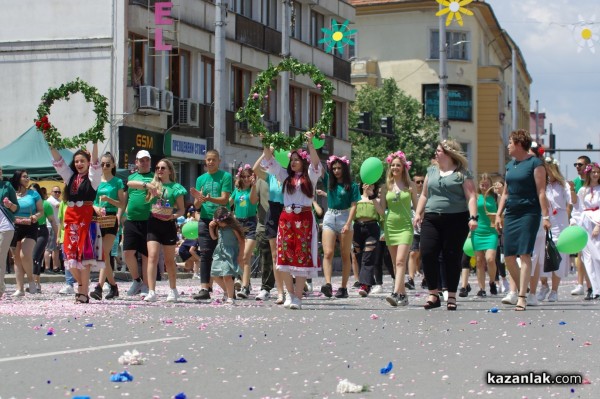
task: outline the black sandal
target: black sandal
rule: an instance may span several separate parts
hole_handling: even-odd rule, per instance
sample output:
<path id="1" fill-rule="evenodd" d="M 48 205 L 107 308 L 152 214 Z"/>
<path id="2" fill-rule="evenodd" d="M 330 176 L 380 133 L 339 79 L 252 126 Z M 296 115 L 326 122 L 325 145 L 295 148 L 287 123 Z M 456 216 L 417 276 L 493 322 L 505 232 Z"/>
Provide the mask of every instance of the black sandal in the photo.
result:
<path id="1" fill-rule="evenodd" d="M 440 298 L 438 294 L 429 294 L 429 296 L 432 296 L 436 298 L 437 299 L 436 301 L 428 300 L 424 306 L 424 310 L 428 310 L 441 307 L 441 302 Z"/>
<path id="2" fill-rule="evenodd" d="M 457 309 L 457 304 L 455 295 L 454 297 L 449 296 L 448 298 L 447 305 L 447 310 L 452 311 L 456 311 Z M 453 302 L 450 301 L 453 300 Z"/>
<path id="3" fill-rule="evenodd" d="M 89 298 L 87 295 L 78 293 L 76 294 L 75 295 L 75 302 L 76 304 L 81 303 L 89 303 Z"/>
<path id="4" fill-rule="evenodd" d="M 517 304 L 514 310 L 517 311 L 525 311 L 526 309 L 526 296 L 520 296 L 519 294 L 518 298 L 522 298 L 525 299 L 525 306 Z"/>

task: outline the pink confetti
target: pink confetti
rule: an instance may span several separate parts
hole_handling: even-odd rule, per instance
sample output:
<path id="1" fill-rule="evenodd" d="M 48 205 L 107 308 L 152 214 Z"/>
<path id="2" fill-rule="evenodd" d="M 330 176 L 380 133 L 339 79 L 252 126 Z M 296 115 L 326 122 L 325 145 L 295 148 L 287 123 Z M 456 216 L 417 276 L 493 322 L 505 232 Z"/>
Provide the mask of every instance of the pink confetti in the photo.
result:
<path id="1" fill-rule="evenodd" d="M 582 384 L 589 385 L 587 384 L 591 384 L 590 380 L 586 378 L 584 378 L 582 382 Z"/>
<path id="2" fill-rule="evenodd" d="M 164 321 L 166 325 L 167 324 L 173 324 L 173 320 L 172 319 L 168 319 Z"/>
<path id="3" fill-rule="evenodd" d="M 378 315 L 374 314 L 373 314 L 369 317 L 373 320 L 377 320 L 379 317 Z"/>
<path id="4" fill-rule="evenodd" d="M 585 342 L 584 342 L 583 346 L 590 346 L 593 344 L 591 342 L 587 341 Z"/>
<path id="5" fill-rule="evenodd" d="M 204 324 L 201 324 L 198 328 L 202 331 L 206 329 L 207 328 L 207 324 L 203 323 Z"/>
<path id="6" fill-rule="evenodd" d="M 518 323 L 518 326 L 526 326 L 527 324 L 526 322 L 522 321 Z"/>
<path id="7" fill-rule="evenodd" d="M 474 325 L 478 324 L 478 321 L 474 320 L 471 320 L 469 323 L 469 324 Z"/>

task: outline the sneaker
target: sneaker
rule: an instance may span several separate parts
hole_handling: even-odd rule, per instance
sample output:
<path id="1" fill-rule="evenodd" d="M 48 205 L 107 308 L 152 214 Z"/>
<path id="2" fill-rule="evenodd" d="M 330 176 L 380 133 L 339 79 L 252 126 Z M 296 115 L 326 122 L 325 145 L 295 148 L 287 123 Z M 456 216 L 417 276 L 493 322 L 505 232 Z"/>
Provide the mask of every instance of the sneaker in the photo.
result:
<path id="1" fill-rule="evenodd" d="M 41 292 L 41 287 L 39 292 L 38 293 L 37 283 L 34 282 L 29 284 L 28 288 L 26 288 L 25 292 L 32 294 L 42 293 Z"/>
<path id="2" fill-rule="evenodd" d="M 242 282 L 241 279 L 237 278 L 236 277 L 234 284 L 234 290 L 236 291 L 240 291 L 242 286 Z"/>
<path id="3" fill-rule="evenodd" d="M 179 296 L 178 292 L 176 288 L 172 288 L 174 289 L 170 289 L 169 293 L 166 300 L 168 302 L 178 302 L 178 296 Z M 148 297 L 147 295 L 146 299 Z"/>
<path id="4" fill-rule="evenodd" d="M 236 294 L 237 299 L 246 299 L 249 297 L 250 293 L 250 287 L 248 286 L 244 286 L 246 287 L 242 287 L 240 291 Z"/>
<path id="5" fill-rule="evenodd" d="M 194 273 L 192 277 L 192 279 L 196 280 L 200 280 L 201 278 L 199 274 L 198 273 Z"/>
<path id="6" fill-rule="evenodd" d="M 448 300 L 448 292 L 447 290 L 443 290 L 442 295 L 443 301 L 447 302 Z M 468 293 L 470 291 L 470 287 L 468 284 L 467 289 Z"/>
<path id="7" fill-rule="evenodd" d="M 16 290 L 11 296 L 16 298 L 17 297 L 21 297 L 25 296 L 25 292 L 24 292 L 20 290 Z"/>
<path id="8" fill-rule="evenodd" d="M 558 295 L 556 291 L 551 291 L 547 298 L 548 302 L 557 302 L 558 300 Z"/>
<path id="9" fill-rule="evenodd" d="M 117 287 L 116 283 L 113 287 L 113 285 L 110 285 L 110 289 L 106 296 L 105 295 L 105 299 L 112 299 L 118 297 L 119 297 L 118 285 Z"/>
<path id="10" fill-rule="evenodd" d="M 546 297 L 550 291 L 550 288 L 546 285 L 542 285 L 539 292 L 537 293 L 537 297 L 538 301 L 543 301 L 547 298 Z"/>
<path id="11" fill-rule="evenodd" d="M 74 295 L 75 293 L 73 286 L 68 284 L 65 284 L 59 291 L 58 293 L 62 295 Z"/>
<path id="12" fill-rule="evenodd" d="M 571 291 L 571 295 L 585 295 L 586 293 L 584 289 L 583 285 L 579 284 Z"/>
<path id="13" fill-rule="evenodd" d="M 502 281 L 502 288 L 501 292 L 503 293 L 511 291 L 510 290 L 510 285 L 506 277 Z"/>
<path id="14" fill-rule="evenodd" d="M 145 296 L 143 300 L 146 302 L 156 302 L 158 298 L 154 290 L 149 290 L 147 294 Z"/>
<path id="15" fill-rule="evenodd" d="M 398 306 L 407 306 L 409 302 L 408 301 L 408 297 L 404 294 L 399 294 L 398 297 Z"/>
<path id="16" fill-rule="evenodd" d="M 368 285 L 362 284 L 358 292 L 359 296 L 363 297 L 367 297 L 370 291 L 370 287 Z"/>
<path id="17" fill-rule="evenodd" d="M 330 283 L 325 283 L 321 288 L 321 293 L 326 296 L 326 297 L 331 298 L 333 294 L 332 293 L 332 287 Z"/>
<path id="18" fill-rule="evenodd" d="M 291 294 L 287 293 L 285 300 L 285 302 L 283 304 L 284 308 L 285 308 L 289 309 L 293 301 L 293 296 Z"/>
<path id="19" fill-rule="evenodd" d="M 224 300 L 224 303 L 227 305 L 235 306 L 236 304 L 235 300 L 232 298 L 228 298 Z"/>
<path id="20" fill-rule="evenodd" d="M 489 284 L 490 290 L 490 294 L 495 296 L 496 294 L 497 296 L 498 292 L 497 286 L 495 282 L 490 282 Z"/>
<path id="21" fill-rule="evenodd" d="M 349 297 L 347 288 L 345 288 L 341 287 L 337 289 L 335 296 L 336 298 L 340 298 L 340 299 Z"/>
<path id="22" fill-rule="evenodd" d="M 91 292 L 90 291 L 89 297 L 90 297 L 96 300 L 102 300 L 103 291 L 101 286 L 100 285 L 96 285 L 95 289 Z"/>
<path id="23" fill-rule="evenodd" d="M 398 306 L 399 300 L 399 294 L 395 293 L 393 293 L 386 297 L 386 301 L 392 306 L 394 307 Z"/>
<path id="24" fill-rule="evenodd" d="M 305 292 L 309 293 L 313 292 L 313 286 L 312 282 L 305 281 L 304 293 Z"/>
<path id="25" fill-rule="evenodd" d="M 527 306 L 539 306 L 539 302 L 536 295 L 529 293 L 531 294 L 527 294 Z"/>
<path id="26" fill-rule="evenodd" d="M 103 292 L 109 292 L 110 290 L 110 285 L 108 281 L 105 281 L 104 285 L 103 286 Z"/>
<path id="27" fill-rule="evenodd" d="M 140 296 L 144 297 L 145 296 L 149 293 L 149 289 L 147 285 L 148 284 L 142 283 L 141 289 L 140 292 Z"/>
<path id="28" fill-rule="evenodd" d="M 501 301 L 502 304 L 515 305 L 517 304 L 518 296 L 516 292 L 510 291 L 508 293 Z"/>
<path id="29" fill-rule="evenodd" d="M 379 294 L 383 292 L 383 288 L 382 285 L 376 285 L 378 284 L 371 286 L 371 289 L 370 293 L 373 294 Z"/>
<path id="30" fill-rule="evenodd" d="M 211 298 L 210 294 L 208 290 L 204 288 L 202 288 L 198 293 L 193 295 L 192 298 L 195 300 L 207 300 Z"/>
<path id="31" fill-rule="evenodd" d="M 255 300 L 260 301 L 265 301 L 269 299 L 270 297 L 270 292 L 264 289 L 263 289 L 258 293 L 260 294 L 256 295 Z"/>
<path id="32" fill-rule="evenodd" d="M 301 299 L 297 297 L 293 297 L 290 304 L 289 309 L 295 310 L 299 310 L 302 309 L 302 304 Z"/>
<path id="33" fill-rule="evenodd" d="M 459 297 L 467 297 L 468 295 L 468 293 L 467 288 L 463 287 L 462 286 L 459 290 Z"/>
<path id="34" fill-rule="evenodd" d="M 424 277 L 421 283 L 421 288 L 424 289 L 428 289 L 428 285 L 426 280 Z"/>
<path id="35" fill-rule="evenodd" d="M 142 285 L 142 281 L 133 280 L 132 284 L 128 290 L 127 292 L 127 296 L 134 296 L 140 293 L 141 291 Z"/>
<path id="36" fill-rule="evenodd" d="M 277 299 L 276 298 L 275 304 L 279 305 L 284 304 L 285 300 L 285 295 L 283 294 L 278 294 Z"/>
<path id="37" fill-rule="evenodd" d="M 361 284 L 358 280 L 353 284 L 353 288 L 360 288 Z"/>
<path id="38" fill-rule="evenodd" d="M 410 290 L 414 290 L 415 288 L 415 286 L 414 279 L 409 277 L 407 281 L 405 283 L 405 288 L 409 289 Z"/>
<path id="39" fill-rule="evenodd" d="M 479 290 L 476 295 L 478 297 L 479 297 L 483 298 L 487 296 L 486 291 L 484 290 Z"/>

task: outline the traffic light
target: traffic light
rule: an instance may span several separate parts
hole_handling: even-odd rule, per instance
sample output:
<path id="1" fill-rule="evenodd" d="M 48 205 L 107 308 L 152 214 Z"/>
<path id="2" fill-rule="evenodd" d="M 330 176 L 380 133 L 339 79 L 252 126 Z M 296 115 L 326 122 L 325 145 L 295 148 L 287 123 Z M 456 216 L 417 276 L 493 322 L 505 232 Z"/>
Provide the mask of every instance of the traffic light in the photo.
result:
<path id="1" fill-rule="evenodd" d="M 382 117 L 380 126 L 381 128 L 381 132 L 387 134 L 392 135 L 393 133 L 393 126 L 394 118 L 393 116 L 389 116 L 387 117 Z"/>
<path id="2" fill-rule="evenodd" d="M 369 112 L 362 112 L 360 113 L 359 114 L 359 119 L 357 127 L 360 129 L 370 131 L 371 129 L 371 113 Z"/>
<path id="3" fill-rule="evenodd" d="M 554 154 L 556 147 L 556 138 L 555 134 L 551 133 L 549 135 L 549 148 L 545 151 L 550 154 Z"/>
<path id="4" fill-rule="evenodd" d="M 586 147 L 587 150 L 593 150 L 593 146 L 592 143 L 588 143 Z"/>

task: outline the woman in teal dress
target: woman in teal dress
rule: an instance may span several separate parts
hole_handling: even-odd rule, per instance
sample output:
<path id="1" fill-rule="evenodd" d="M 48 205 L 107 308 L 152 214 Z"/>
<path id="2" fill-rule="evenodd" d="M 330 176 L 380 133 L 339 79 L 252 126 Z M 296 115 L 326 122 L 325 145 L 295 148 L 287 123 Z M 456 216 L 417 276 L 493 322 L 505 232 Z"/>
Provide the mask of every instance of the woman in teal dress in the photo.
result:
<path id="1" fill-rule="evenodd" d="M 386 243 L 395 266 L 395 284 L 393 292 L 385 299 L 393 306 L 404 306 L 408 305 L 404 282 L 408 256 L 414 233 L 412 223 L 411 202 L 416 209 L 417 201 L 416 188 L 409 175 L 409 170 L 412 163 L 406 159 L 405 155 L 401 150 L 389 155 L 386 160 L 389 166 L 386 178 L 386 183 L 383 188 L 380 200 L 383 209 L 387 209 L 384 225 Z"/>
<path id="2" fill-rule="evenodd" d="M 495 226 L 498 231 L 503 231 L 505 263 L 512 278 L 519 288 L 519 295 L 515 310 L 522 311 L 526 309 L 527 290 L 531 273 L 532 255 L 537 234 L 540 224 L 540 216 L 546 231 L 550 228 L 546 191 L 546 171 L 542 161 L 528 152 L 531 146 L 532 140 L 528 132 L 524 130 L 518 130 L 512 132 L 509 138 L 508 153 L 513 159 L 506 166 L 506 184 L 498 205 L 498 216 L 504 211 L 504 225 L 501 218 L 496 218 Z M 520 272 L 517 264 L 517 255 L 521 261 Z"/>

